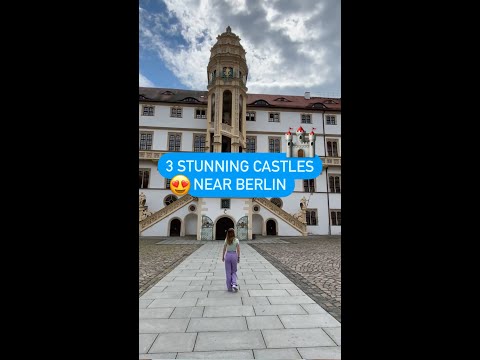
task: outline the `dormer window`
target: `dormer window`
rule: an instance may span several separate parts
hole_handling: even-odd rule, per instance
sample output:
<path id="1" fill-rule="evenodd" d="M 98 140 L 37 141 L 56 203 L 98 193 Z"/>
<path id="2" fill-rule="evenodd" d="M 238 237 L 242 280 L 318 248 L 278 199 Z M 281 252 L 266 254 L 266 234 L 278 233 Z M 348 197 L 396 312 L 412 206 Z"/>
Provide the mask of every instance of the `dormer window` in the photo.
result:
<path id="1" fill-rule="evenodd" d="M 275 101 L 286 102 L 291 102 L 291 101 L 283 97 L 281 97 L 276 99 L 275 100 Z"/>
<path id="2" fill-rule="evenodd" d="M 266 106 L 270 105 L 269 103 L 264 100 L 258 100 L 254 102 L 254 105 L 261 105 Z"/>
<path id="3" fill-rule="evenodd" d="M 174 93 L 170 91 L 166 90 L 168 91 L 166 91 L 160 94 L 163 95 L 174 95 Z"/>
<path id="4" fill-rule="evenodd" d="M 184 98 L 184 99 L 180 101 L 187 102 L 193 102 L 197 103 L 199 102 L 196 98 L 190 97 L 186 97 L 188 98 Z"/>
<path id="5" fill-rule="evenodd" d="M 314 103 L 312 106 L 312 108 L 317 108 L 322 109 L 326 108 L 324 107 L 326 106 L 321 103 Z"/>

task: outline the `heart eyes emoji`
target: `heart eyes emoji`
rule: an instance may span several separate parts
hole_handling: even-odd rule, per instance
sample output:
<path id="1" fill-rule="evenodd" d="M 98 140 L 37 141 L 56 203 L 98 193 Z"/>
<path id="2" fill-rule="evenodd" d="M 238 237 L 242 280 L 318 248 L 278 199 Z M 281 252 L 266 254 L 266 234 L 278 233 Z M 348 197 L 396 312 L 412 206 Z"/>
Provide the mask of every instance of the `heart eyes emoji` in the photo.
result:
<path id="1" fill-rule="evenodd" d="M 190 188 L 190 182 L 188 178 L 183 175 L 178 175 L 174 177 L 173 177 L 170 183 L 170 188 L 172 192 L 176 195 L 182 195 L 187 194 Z"/>

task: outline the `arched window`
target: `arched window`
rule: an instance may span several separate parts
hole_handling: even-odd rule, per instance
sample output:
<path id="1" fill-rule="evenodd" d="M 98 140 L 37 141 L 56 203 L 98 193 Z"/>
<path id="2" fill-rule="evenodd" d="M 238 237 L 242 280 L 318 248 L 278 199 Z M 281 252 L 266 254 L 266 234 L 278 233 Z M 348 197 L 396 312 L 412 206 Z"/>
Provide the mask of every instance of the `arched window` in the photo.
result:
<path id="1" fill-rule="evenodd" d="M 215 94 L 212 94 L 211 99 L 211 117 L 210 121 L 213 122 L 215 121 Z"/>
<path id="2" fill-rule="evenodd" d="M 171 195 L 167 195 L 164 199 L 164 203 L 166 207 L 167 206 L 174 202 L 175 201 L 179 199 L 174 195 L 170 194 Z"/>
<path id="3" fill-rule="evenodd" d="M 270 199 L 271 202 L 280 208 L 282 208 L 283 204 L 282 200 L 279 198 L 274 198 Z"/>

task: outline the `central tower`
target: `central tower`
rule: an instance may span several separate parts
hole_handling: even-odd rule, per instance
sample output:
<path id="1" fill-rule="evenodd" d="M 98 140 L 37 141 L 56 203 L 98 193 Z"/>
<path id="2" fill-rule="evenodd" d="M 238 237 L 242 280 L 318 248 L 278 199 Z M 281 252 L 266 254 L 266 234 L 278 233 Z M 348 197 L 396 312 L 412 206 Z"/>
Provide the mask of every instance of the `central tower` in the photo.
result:
<path id="1" fill-rule="evenodd" d="M 225 32 L 218 36 L 216 44 L 211 49 L 211 54 L 207 69 L 208 83 L 208 100 L 207 117 L 208 121 L 207 152 L 244 152 L 246 147 L 246 108 L 247 90 L 246 83 L 248 75 L 248 68 L 246 62 L 245 51 L 240 43 L 240 38 L 232 32 L 229 25 Z"/>

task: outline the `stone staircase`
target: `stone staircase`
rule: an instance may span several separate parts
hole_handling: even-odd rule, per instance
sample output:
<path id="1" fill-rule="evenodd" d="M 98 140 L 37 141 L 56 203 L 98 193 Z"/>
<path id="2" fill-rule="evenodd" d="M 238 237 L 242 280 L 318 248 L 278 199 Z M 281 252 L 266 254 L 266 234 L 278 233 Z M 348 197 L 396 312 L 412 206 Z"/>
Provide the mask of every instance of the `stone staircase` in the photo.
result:
<path id="1" fill-rule="evenodd" d="M 253 198 L 252 200 L 265 208 L 283 220 L 295 229 L 299 231 L 303 236 L 307 236 L 307 225 L 303 223 L 290 214 L 285 211 L 270 201 L 264 198 Z"/>
<path id="2" fill-rule="evenodd" d="M 198 201 L 198 198 L 194 197 L 189 194 L 187 194 L 156 212 L 144 219 L 139 222 L 139 231 L 140 233 L 152 226 L 179 209 L 183 207 L 193 201 Z"/>

